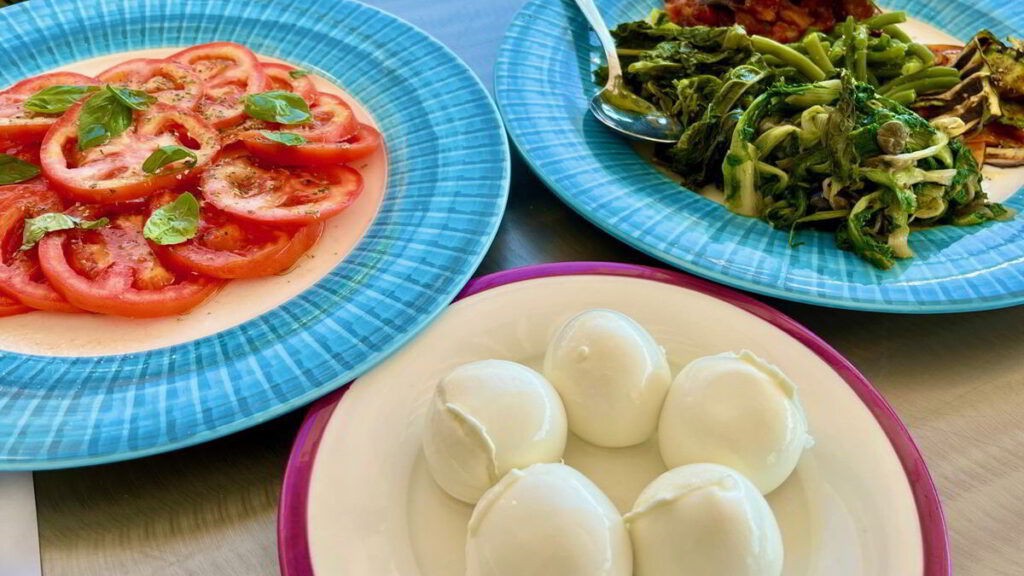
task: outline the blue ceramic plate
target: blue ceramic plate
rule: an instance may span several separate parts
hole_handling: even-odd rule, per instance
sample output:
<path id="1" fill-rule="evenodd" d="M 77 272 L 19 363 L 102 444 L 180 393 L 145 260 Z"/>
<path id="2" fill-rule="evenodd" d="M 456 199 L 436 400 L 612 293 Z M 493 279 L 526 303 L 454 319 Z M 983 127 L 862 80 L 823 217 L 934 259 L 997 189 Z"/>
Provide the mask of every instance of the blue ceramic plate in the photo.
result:
<path id="1" fill-rule="evenodd" d="M 675 266 L 725 284 L 775 297 L 832 307 L 906 313 L 956 312 L 1004 307 L 1024 303 L 1024 218 L 972 228 L 947 227 L 913 233 L 910 241 L 918 256 L 887 271 L 878 271 L 852 254 L 836 249 L 832 234 L 804 231 L 798 238 L 805 244 L 790 249 L 787 235 L 757 220 L 731 214 L 720 205 L 681 188 L 633 151 L 629 144 L 587 115 L 587 103 L 596 90 L 591 71 L 604 60 L 596 39 L 572 0 L 530 0 L 508 28 L 495 69 L 495 93 L 510 136 L 532 167 L 560 198 L 589 220 L 630 245 Z M 911 16 L 965 41 L 983 27 L 999 35 L 1024 32 L 1024 12 L 1014 7 L 1015 3 L 997 0 L 894 0 L 884 3 L 888 9 L 906 9 Z M 646 17 L 651 9 L 662 5 L 661 0 L 596 0 L 609 26 Z M 1024 195 L 1016 194 L 1006 203 L 1020 213 L 1024 210 Z"/>
<path id="2" fill-rule="evenodd" d="M 59 2 L 33 2 L 0 9 L 1 86 L 82 59 L 135 49 L 181 46 L 220 40 L 240 42 L 260 53 L 311 68 L 340 85 L 370 111 L 386 141 L 389 159 L 388 188 L 373 224 L 352 253 L 311 288 L 266 313 L 208 337 L 148 352 L 94 357 L 46 357 L 0 351 L 0 469 L 43 469 L 93 464 L 142 456 L 205 441 L 255 424 L 305 404 L 362 374 L 410 339 L 450 302 L 474 271 L 492 241 L 506 204 L 510 169 L 507 142 L 497 111 L 475 76 L 450 51 L 418 29 L 374 8 L 347 0 L 208 0 L 200 3 L 171 0 L 63 0 Z"/>

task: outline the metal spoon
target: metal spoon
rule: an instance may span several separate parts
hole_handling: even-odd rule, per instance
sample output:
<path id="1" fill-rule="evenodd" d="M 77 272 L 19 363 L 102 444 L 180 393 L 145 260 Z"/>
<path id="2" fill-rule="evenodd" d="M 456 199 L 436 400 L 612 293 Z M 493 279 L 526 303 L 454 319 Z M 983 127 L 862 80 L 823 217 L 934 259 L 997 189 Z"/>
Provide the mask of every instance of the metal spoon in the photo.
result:
<path id="1" fill-rule="evenodd" d="M 681 125 L 674 119 L 661 113 L 650 104 L 629 91 L 623 82 L 621 66 L 614 42 L 593 0 L 575 0 L 579 8 L 595 31 L 604 50 L 608 66 L 608 80 L 605 86 L 590 102 L 590 110 L 598 120 L 614 130 L 634 139 L 663 143 L 673 143 L 677 142 L 683 130 Z"/>

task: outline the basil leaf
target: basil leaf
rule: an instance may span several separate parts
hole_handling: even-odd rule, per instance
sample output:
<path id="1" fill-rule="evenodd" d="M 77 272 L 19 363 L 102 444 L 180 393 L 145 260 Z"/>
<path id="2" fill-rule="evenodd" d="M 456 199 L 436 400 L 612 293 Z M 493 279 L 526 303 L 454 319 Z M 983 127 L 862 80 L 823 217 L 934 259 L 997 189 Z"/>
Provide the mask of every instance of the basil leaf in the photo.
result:
<path id="1" fill-rule="evenodd" d="M 259 133 L 265 138 L 271 141 L 289 146 L 297 146 L 307 143 L 307 140 L 302 136 L 298 134 L 283 132 L 276 132 L 265 130 L 260 130 Z"/>
<path id="2" fill-rule="evenodd" d="M 46 213 L 34 218 L 26 219 L 24 223 L 23 240 L 20 250 L 30 250 L 47 233 L 75 228 L 86 229 L 94 229 L 108 225 L 109 221 L 106 217 L 91 221 L 86 221 L 76 217 L 61 213 Z"/>
<path id="3" fill-rule="evenodd" d="M 296 79 L 307 76 L 312 73 L 308 70 L 296 69 L 297 70 L 292 70 L 287 73 L 291 78 Z"/>
<path id="4" fill-rule="evenodd" d="M 312 118 L 308 104 L 297 94 L 281 90 L 265 92 L 246 96 L 244 110 L 248 116 L 261 120 L 282 124 L 296 124 L 310 122 Z"/>
<path id="5" fill-rule="evenodd" d="M 161 207 L 153 212 L 146 222 L 143 231 L 144 237 L 160 245 L 170 245 L 183 243 L 194 237 L 198 233 L 199 217 L 199 203 L 191 193 L 187 192 L 182 194 L 174 201 Z"/>
<path id="6" fill-rule="evenodd" d="M 143 163 L 142 168 L 145 173 L 151 174 L 155 174 L 168 165 L 181 160 L 186 160 L 179 170 L 184 170 L 195 166 L 198 160 L 196 154 L 191 150 L 185 147 L 177 145 L 171 145 L 158 148 Z"/>
<path id="7" fill-rule="evenodd" d="M 78 150 L 85 150 L 108 142 L 131 126 L 133 119 L 133 110 L 122 102 L 110 89 L 98 93 L 85 102 L 79 115 L 77 128 Z"/>
<path id="8" fill-rule="evenodd" d="M 40 168 L 33 164 L 26 162 L 15 156 L 4 154 L 0 154 L 0 185 L 13 184 L 29 180 L 40 175 Z"/>
<path id="9" fill-rule="evenodd" d="M 71 86 L 57 85 L 45 88 L 35 93 L 23 102 L 23 106 L 25 110 L 42 114 L 61 114 L 82 98 L 99 90 L 98 86 Z"/>
<path id="10" fill-rule="evenodd" d="M 150 104 L 156 101 L 156 98 L 145 92 L 128 88 L 110 85 L 106 85 L 106 89 L 111 93 L 122 103 L 126 106 L 134 110 L 146 110 Z"/>

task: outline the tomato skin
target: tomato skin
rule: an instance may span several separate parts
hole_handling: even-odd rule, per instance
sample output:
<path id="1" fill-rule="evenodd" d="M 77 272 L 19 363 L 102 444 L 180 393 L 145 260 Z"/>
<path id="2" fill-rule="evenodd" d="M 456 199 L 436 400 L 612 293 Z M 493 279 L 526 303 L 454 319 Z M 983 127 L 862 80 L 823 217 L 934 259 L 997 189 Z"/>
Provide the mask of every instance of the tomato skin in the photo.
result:
<path id="1" fill-rule="evenodd" d="M 306 225 L 325 220 L 343 211 L 358 197 L 363 187 L 363 180 L 358 172 L 346 166 L 288 168 L 264 166 L 246 153 L 244 149 L 237 148 L 223 154 L 202 176 L 200 188 L 204 198 L 219 209 L 244 220 L 279 225 Z"/>
<path id="2" fill-rule="evenodd" d="M 196 275 L 175 275 L 160 266 L 142 235 L 143 218 L 137 215 L 115 216 L 110 226 L 92 231 L 69 231 L 52 233 L 44 237 L 38 245 L 40 263 L 44 274 L 57 291 L 75 306 L 93 312 L 111 315 L 142 318 L 167 316 L 181 314 L 200 304 L 219 289 L 223 282 Z M 69 261 L 69 254 L 74 258 L 75 251 L 69 243 L 77 235 L 81 244 L 84 234 L 93 234 L 100 237 L 100 244 L 82 244 L 100 256 L 93 261 Z M 93 276 L 81 270 L 89 268 Z M 155 284 L 148 287 L 139 285 L 144 283 Z"/>
<path id="3" fill-rule="evenodd" d="M 77 86 L 98 85 L 97 81 L 91 77 L 69 72 L 56 72 L 37 76 L 23 80 L 0 93 L 0 140 L 21 143 L 33 143 L 41 141 L 50 127 L 58 120 L 59 115 L 41 115 L 26 111 L 22 108 L 23 102 L 38 91 L 51 86 L 62 85 Z"/>
<path id="4" fill-rule="evenodd" d="M 299 228 L 283 229 L 242 221 L 218 210 L 208 203 L 203 201 L 200 213 L 200 229 L 196 237 L 182 244 L 163 246 L 152 244 L 153 249 L 171 266 L 211 277 L 225 279 L 253 278 L 274 275 L 288 270 L 317 242 L 325 226 L 321 222 Z M 151 204 L 152 210 L 173 200 L 177 196 L 169 192 L 156 197 Z"/>
<path id="5" fill-rule="evenodd" d="M 283 90 L 296 93 L 308 103 L 313 105 L 317 100 L 317 90 L 312 80 L 308 75 L 297 78 L 290 77 L 289 73 L 299 69 L 286 64 L 262 62 L 260 64 L 267 78 L 267 90 Z"/>
<path id="6" fill-rule="evenodd" d="M 125 86 L 146 92 L 154 96 L 159 101 L 171 106 L 191 110 L 196 108 L 203 93 L 203 81 L 188 65 L 168 60 L 139 58 L 126 61 L 112 67 L 99 74 L 97 80 L 106 83 Z"/>
<path id="7" fill-rule="evenodd" d="M 262 137 L 244 138 L 243 142 L 247 150 L 254 156 L 266 162 L 284 166 L 325 166 L 353 162 L 367 157 L 375 152 L 380 146 L 380 133 L 369 125 L 361 124 L 357 133 L 346 141 L 330 143 L 309 143 L 296 146 L 289 146 L 270 141 Z"/>
<path id="8" fill-rule="evenodd" d="M 0 318 L 22 314 L 32 311 L 32 309 L 19 303 L 19 302 L 0 293 Z"/>
<path id="9" fill-rule="evenodd" d="M 77 137 L 77 121 L 83 102 L 78 102 L 49 131 L 41 146 L 40 155 L 41 168 L 46 178 L 66 196 L 74 200 L 99 203 L 121 202 L 143 197 L 155 191 L 175 188 L 187 182 L 207 166 L 220 148 L 218 133 L 195 113 L 159 103 L 153 104 L 136 118 L 135 126 L 105 145 L 96 147 L 85 152 L 82 157 L 94 159 L 95 163 L 88 163 L 71 168 L 64 151 L 73 147 Z M 181 172 L 150 174 L 142 173 L 142 165 L 146 157 L 159 146 L 182 143 L 171 131 L 177 127 L 185 128 L 190 139 L 199 143 L 200 149 L 193 149 L 197 157 L 196 166 Z M 116 177 L 88 177 L 99 172 L 103 168 Z"/>
<path id="10" fill-rule="evenodd" d="M 27 183 L 0 187 L 0 293 L 31 308 L 59 312 L 81 312 L 52 288 L 39 271 L 38 255 L 35 247 L 27 251 L 19 251 L 24 220 L 48 212 L 61 212 L 64 206 L 58 195 L 49 188 L 43 179 L 39 178 Z"/>
<path id="11" fill-rule="evenodd" d="M 216 128 L 225 128 L 238 124 L 245 119 L 243 98 L 247 95 L 265 91 L 267 86 L 267 78 L 255 55 L 247 48 L 241 45 L 229 42 L 215 42 L 191 47 L 172 55 L 168 59 L 189 66 L 205 82 L 204 93 L 197 107 L 199 114 Z"/>

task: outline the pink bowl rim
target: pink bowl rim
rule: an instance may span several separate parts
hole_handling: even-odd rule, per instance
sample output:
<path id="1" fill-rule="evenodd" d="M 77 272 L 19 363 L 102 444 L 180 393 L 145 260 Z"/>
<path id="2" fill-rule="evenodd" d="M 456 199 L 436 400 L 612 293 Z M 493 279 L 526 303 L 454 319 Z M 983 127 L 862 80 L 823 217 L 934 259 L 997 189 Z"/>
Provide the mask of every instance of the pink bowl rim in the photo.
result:
<path id="1" fill-rule="evenodd" d="M 629 277 L 666 283 L 699 292 L 734 305 L 776 326 L 809 348 L 842 377 L 870 411 L 890 441 L 906 473 L 919 515 L 924 557 L 924 576 L 951 576 L 952 570 L 948 532 L 938 492 L 921 453 L 906 427 L 885 399 L 850 362 L 824 341 L 788 316 L 745 294 L 684 273 L 646 266 L 606 262 L 564 262 L 535 265 L 502 271 L 471 280 L 457 296 L 455 301 L 495 288 L 523 281 L 558 276 L 595 275 Z M 284 476 L 277 523 L 279 563 L 282 576 L 314 576 L 306 524 L 309 488 L 314 461 L 325 428 L 334 410 L 348 389 L 347 385 L 315 402 L 310 408 L 295 439 Z"/>

